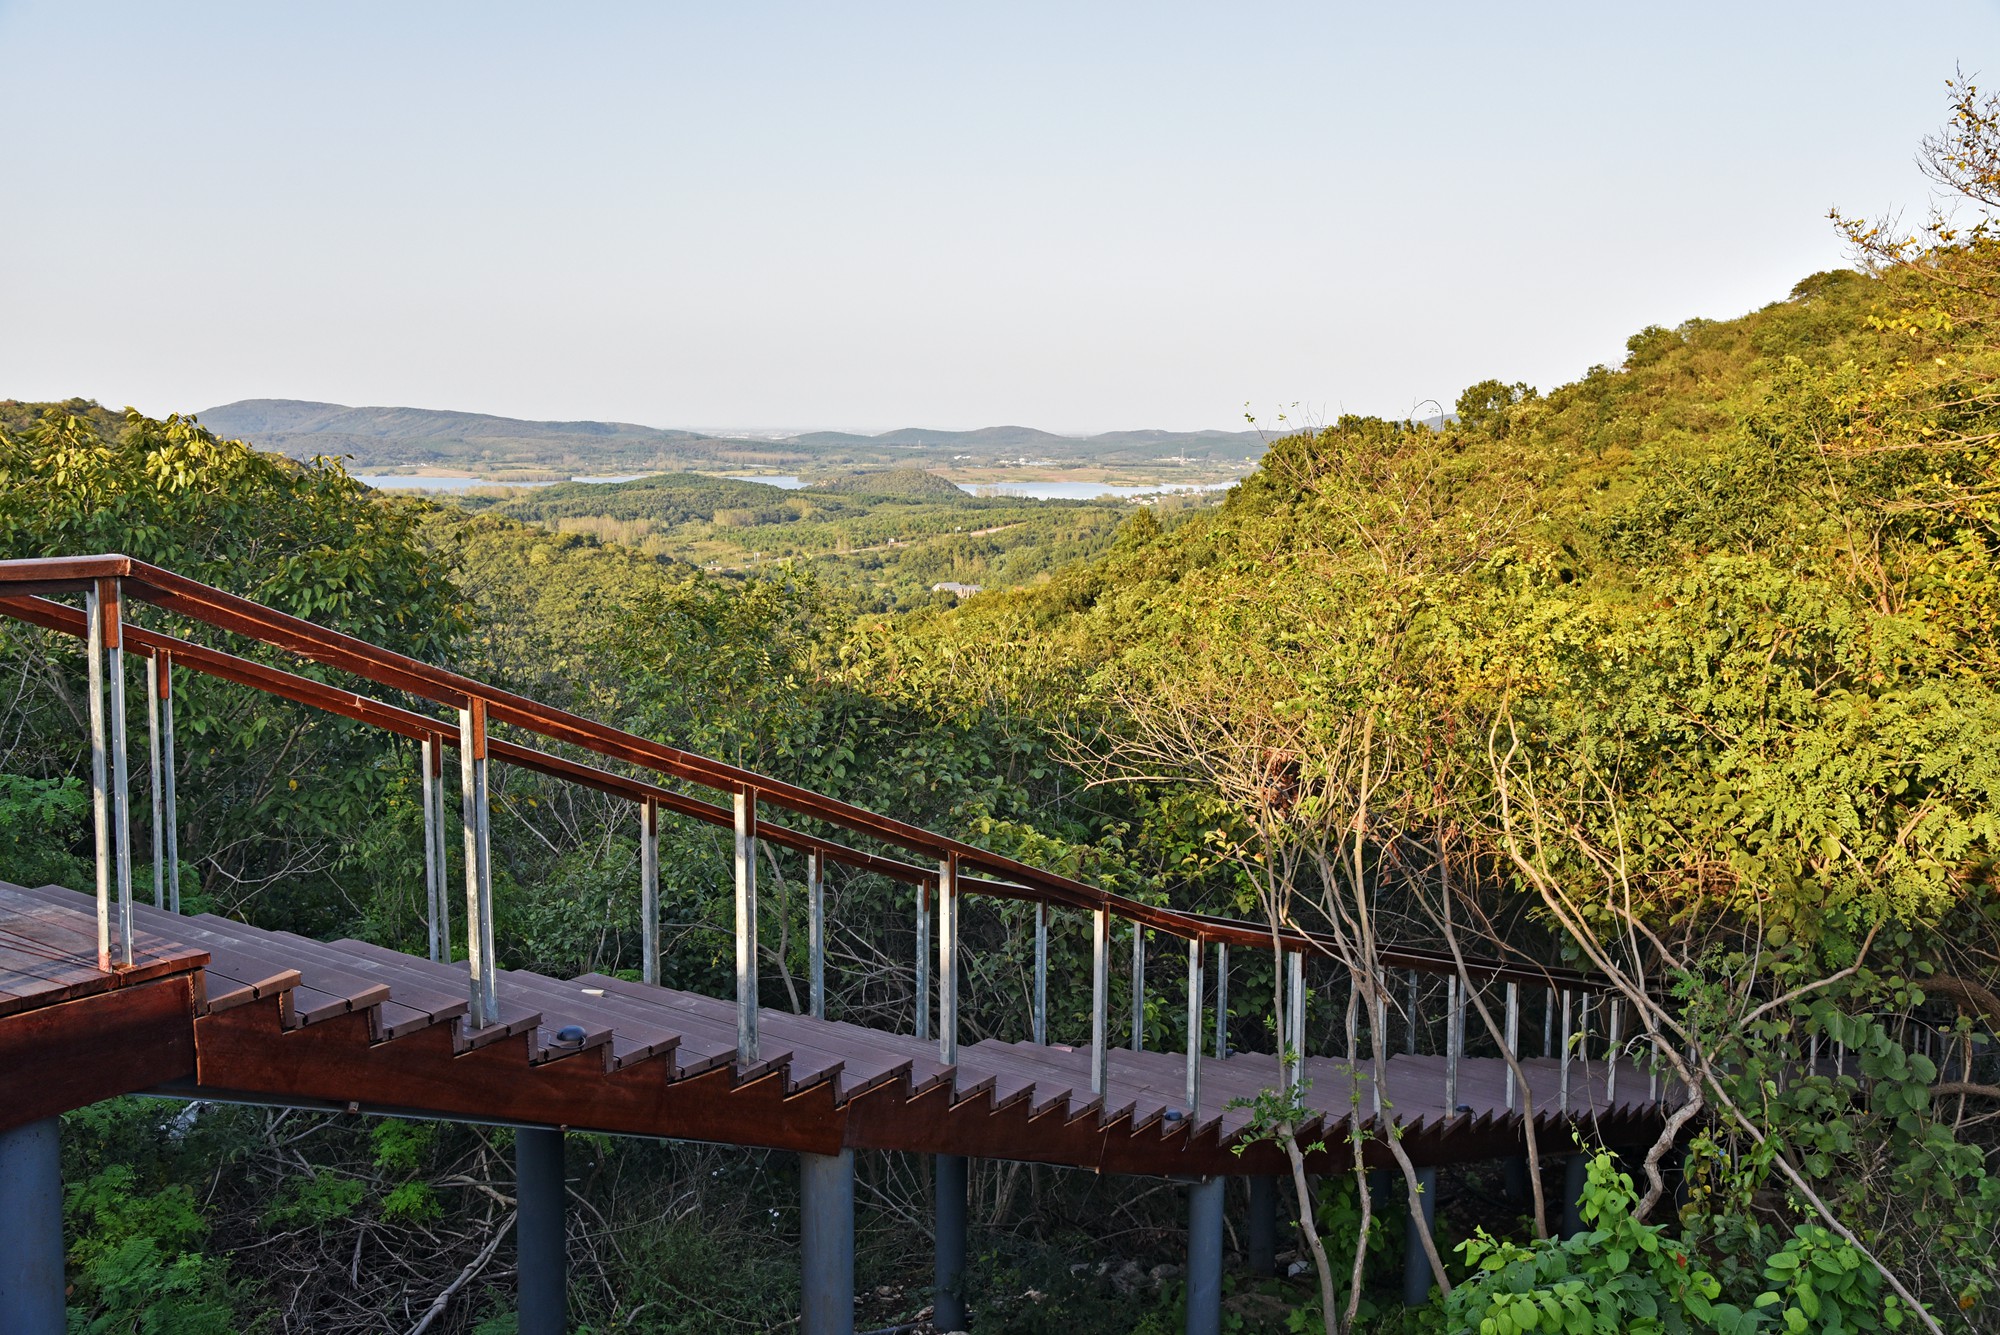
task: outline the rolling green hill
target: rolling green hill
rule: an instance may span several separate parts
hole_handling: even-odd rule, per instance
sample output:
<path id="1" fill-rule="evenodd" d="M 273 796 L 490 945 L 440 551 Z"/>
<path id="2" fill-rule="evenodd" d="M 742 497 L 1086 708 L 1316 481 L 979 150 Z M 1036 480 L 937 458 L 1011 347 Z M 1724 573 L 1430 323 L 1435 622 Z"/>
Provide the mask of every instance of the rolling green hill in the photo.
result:
<path id="1" fill-rule="evenodd" d="M 946 479 L 918 468 L 837 473 L 800 489 L 689 473 L 662 474 L 625 483 L 571 483 L 509 493 L 450 497 L 468 510 L 499 515 L 723 572 L 768 569 L 790 562 L 806 564 L 867 607 L 886 610 L 953 601 L 954 594 L 932 590 L 943 583 L 992 588 L 1016 587 L 1107 549 L 1122 522 L 1141 507 L 1121 501 L 1057 501 L 970 495 Z M 1175 510 L 1207 504 L 1201 498 L 1174 498 L 1160 503 Z"/>
<path id="2" fill-rule="evenodd" d="M 1256 432 L 1117 432 L 1074 438 L 1023 427 L 997 427 L 955 432 L 909 428 L 873 436 L 819 431 L 779 440 L 746 439 L 604 421 L 529 421 L 476 413 L 396 407 L 361 407 L 283 399 L 250 399 L 210 408 L 197 415 L 204 426 L 219 434 L 299 458 L 326 455 L 345 458 L 358 471 L 412 468 L 460 470 L 481 476 L 528 473 L 609 474 L 663 470 L 797 470 L 906 466 L 916 454 L 927 467 L 1000 467 L 1028 457 L 1059 467 L 1091 466 L 1202 471 L 1186 480 L 1216 480 L 1216 469 L 1253 461 L 1264 447 Z"/>

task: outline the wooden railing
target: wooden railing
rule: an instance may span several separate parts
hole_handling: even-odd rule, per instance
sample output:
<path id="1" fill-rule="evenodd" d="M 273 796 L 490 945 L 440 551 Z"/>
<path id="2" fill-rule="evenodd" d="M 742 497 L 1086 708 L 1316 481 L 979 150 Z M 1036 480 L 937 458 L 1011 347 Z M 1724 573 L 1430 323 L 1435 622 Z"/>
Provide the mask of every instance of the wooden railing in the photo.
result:
<path id="1" fill-rule="evenodd" d="M 734 830 L 737 1046 L 745 1066 L 758 1060 L 757 841 L 806 854 L 811 1014 L 825 1014 L 825 870 L 831 864 L 877 873 L 916 887 L 917 1034 L 929 1039 L 932 909 L 937 933 L 937 1042 L 947 1064 L 957 1059 L 960 904 L 967 893 L 1035 904 L 1034 1039 L 1047 1043 L 1048 932 L 1052 911 L 1079 911 L 1092 915 L 1092 1088 L 1103 1092 L 1108 1066 L 1112 918 L 1133 923 L 1133 1042 L 1142 1033 L 1145 930 L 1188 942 L 1187 1097 L 1198 1104 L 1206 946 L 1216 946 L 1216 1055 L 1225 1055 L 1229 947 L 1279 952 L 1280 1046 L 1294 1061 L 1305 1048 L 1305 962 L 1309 955 L 1339 956 L 1330 939 L 1316 934 L 1151 905 L 790 783 L 632 734 L 320 626 L 127 556 L 113 554 L 0 561 L 0 614 L 82 639 L 89 649 L 100 968 L 131 963 L 132 869 L 124 657 L 129 649 L 147 663 L 156 899 L 179 911 L 172 670 L 178 666 L 393 732 L 420 744 L 429 943 L 432 958 L 449 958 L 450 926 L 442 756 L 455 746 L 460 756 L 470 1019 L 479 1028 L 496 1016 L 487 771 L 493 760 L 625 798 L 641 808 L 642 977 L 659 983 L 658 818 L 662 810 Z M 1464 979 L 1507 983 L 1508 1047 L 1516 1051 L 1520 984 L 1562 991 L 1566 1044 L 1571 991 L 1600 991 L 1602 983 L 1573 972 L 1483 958 L 1460 965 L 1445 951 L 1382 950 L 1375 969 L 1449 976 L 1446 1053 L 1454 1059 L 1464 1050 Z M 455 711 L 455 723 L 134 624 L 125 615 L 127 597 Z M 652 774 L 704 787 L 729 798 L 725 805 L 488 734 L 495 722 Z M 783 811 L 931 860 L 914 863 L 764 820 L 766 809 Z M 81 609 L 54 599 L 80 593 Z"/>

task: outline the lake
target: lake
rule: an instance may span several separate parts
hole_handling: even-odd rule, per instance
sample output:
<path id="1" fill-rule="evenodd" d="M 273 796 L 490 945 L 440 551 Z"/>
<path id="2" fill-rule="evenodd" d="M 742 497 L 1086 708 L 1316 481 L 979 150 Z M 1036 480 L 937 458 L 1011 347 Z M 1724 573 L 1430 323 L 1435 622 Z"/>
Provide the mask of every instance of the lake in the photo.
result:
<path id="1" fill-rule="evenodd" d="M 546 481 L 504 481 L 466 476 L 400 475 L 371 475 L 353 474 L 357 481 L 374 488 L 450 492 L 459 492 L 481 487 L 542 487 L 556 484 Z M 617 483 L 634 481 L 652 474 L 576 476 L 567 481 L 583 483 Z"/>
<path id="2" fill-rule="evenodd" d="M 1135 486 L 1118 486 L 1099 483 L 1051 481 L 1025 481 L 988 483 L 957 483 L 960 490 L 975 496 L 1009 496 L 1038 499 L 1092 500 L 1108 496 L 1122 498 L 1169 493 L 1207 492 L 1226 489 L 1233 483 L 1197 484 L 1159 484 Z M 806 485 L 800 477 L 791 475 L 731 475 L 734 479 L 761 483 L 787 490 L 800 489 Z"/>
<path id="3" fill-rule="evenodd" d="M 1123 486 L 1089 482 L 1049 481 L 957 483 L 961 491 L 978 496 L 1006 496 L 1039 499 L 1092 500 L 1109 496 L 1122 499 L 1172 493 L 1200 493 L 1224 490 L 1233 483 L 1193 484 L 1162 484 Z M 554 485 L 550 482 L 515 482 L 456 475 L 386 475 L 354 474 L 355 479 L 372 488 L 448 492 L 460 492 L 483 487 L 538 487 Z M 796 475 L 729 475 L 735 480 L 755 482 L 793 491 L 807 484 Z M 634 481 L 653 474 L 574 476 L 569 481 L 583 483 L 616 483 Z"/>

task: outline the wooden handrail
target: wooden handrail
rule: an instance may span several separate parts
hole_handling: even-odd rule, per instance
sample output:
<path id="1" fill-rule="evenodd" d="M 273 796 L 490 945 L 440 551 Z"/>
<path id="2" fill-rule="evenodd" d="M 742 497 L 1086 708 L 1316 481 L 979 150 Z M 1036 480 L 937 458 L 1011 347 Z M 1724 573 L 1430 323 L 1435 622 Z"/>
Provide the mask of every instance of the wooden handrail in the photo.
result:
<path id="1" fill-rule="evenodd" d="M 770 776 L 647 739 L 324 627 L 127 556 L 103 555 L 0 560 L 0 613 L 78 638 L 85 634 L 85 614 L 44 595 L 81 592 L 104 580 L 118 580 L 127 594 L 201 623 L 287 651 L 382 686 L 459 710 L 480 703 L 489 718 L 610 759 L 730 794 L 753 793 L 756 801 L 988 875 L 959 877 L 961 890 L 1085 911 L 1104 911 L 1149 929 L 1192 941 L 1340 956 L 1330 936 L 1150 905 Z M 132 650 L 148 657 L 166 651 L 178 665 L 412 738 L 455 747 L 460 737 L 455 724 L 127 622 L 125 632 Z M 733 811 L 674 790 L 494 738 L 491 758 L 724 827 L 734 824 Z M 923 887 L 936 887 L 939 871 L 759 820 L 757 834 L 776 844 Z M 1486 959 L 1466 959 L 1466 973 L 1494 980 L 1596 991 L 1607 985 L 1574 971 Z M 1379 954 L 1379 968 L 1450 974 L 1459 968 L 1448 953 L 1390 948 Z"/>

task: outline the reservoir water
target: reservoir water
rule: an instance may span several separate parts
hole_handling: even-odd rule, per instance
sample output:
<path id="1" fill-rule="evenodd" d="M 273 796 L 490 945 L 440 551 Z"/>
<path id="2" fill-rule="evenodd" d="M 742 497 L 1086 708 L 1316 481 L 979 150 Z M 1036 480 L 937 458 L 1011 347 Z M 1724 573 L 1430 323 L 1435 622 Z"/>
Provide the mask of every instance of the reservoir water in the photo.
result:
<path id="1" fill-rule="evenodd" d="M 1177 493 L 1198 493 L 1224 490 L 1232 483 L 1190 484 L 1112 485 L 1104 483 L 1036 480 L 1028 482 L 956 483 L 963 492 L 978 496 L 1006 496 L 1039 499 L 1093 500 L 1108 497 L 1120 498 Z M 461 492 L 484 487 L 512 487 L 533 488 L 555 485 L 549 481 L 519 482 L 455 475 L 381 475 L 356 473 L 355 479 L 372 488 L 437 492 Z M 729 475 L 735 480 L 755 482 L 786 490 L 801 489 L 807 484 L 797 475 Z M 651 474 L 571 477 L 569 481 L 583 483 L 614 483 L 634 481 Z"/>

